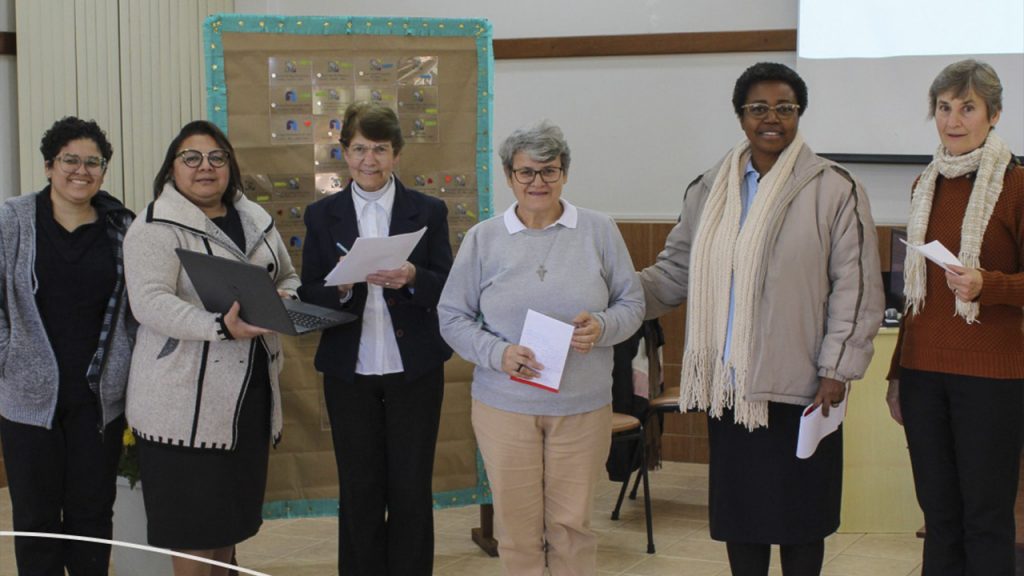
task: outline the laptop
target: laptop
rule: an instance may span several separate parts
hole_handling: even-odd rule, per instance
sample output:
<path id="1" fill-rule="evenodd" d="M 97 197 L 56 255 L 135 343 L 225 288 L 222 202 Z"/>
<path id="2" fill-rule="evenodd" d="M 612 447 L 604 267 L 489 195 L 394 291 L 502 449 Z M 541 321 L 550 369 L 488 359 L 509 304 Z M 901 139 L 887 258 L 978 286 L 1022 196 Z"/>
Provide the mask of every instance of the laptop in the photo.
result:
<path id="1" fill-rule="evenodd" d="M 289 335 L 298 335 L 347 323 L 357 319 L 353 314 L 294 300 L 281 298 L 266 269 L 260 266 L 232 259 L 210 255 L 178 248 L 176 252 L 206 309 L 213 312 L 226 313 L 236 300 L 240 305 L 240 317 L 249 324 Z"/>

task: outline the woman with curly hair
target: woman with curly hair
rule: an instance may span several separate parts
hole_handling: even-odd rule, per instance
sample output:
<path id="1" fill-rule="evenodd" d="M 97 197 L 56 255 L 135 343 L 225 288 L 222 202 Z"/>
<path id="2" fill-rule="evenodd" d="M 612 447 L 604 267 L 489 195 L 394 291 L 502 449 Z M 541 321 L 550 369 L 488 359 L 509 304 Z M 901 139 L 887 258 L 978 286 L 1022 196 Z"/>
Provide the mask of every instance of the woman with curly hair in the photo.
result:
<path id="1" fill-rule="evenodd" d="M 48 184 L 42 191 L 9 199 L 0 209 L 0 431 L 12 504 L 13 527 L 16 531 L 57 533 L 111 539 L 116 472 L 124 427 L 125 394 L 131 351 L 123 270 L 123 238 L 134 216 L 116 199 L 100 189 L 113 151 L 102 129 L 94 122 L 66 116 L 44 133 L 41 146 Z M 15 551 L 18 573 L 24 576 L 70 574 L 106 575 L 111 546 L 46 538 L 16 538 Z"/>

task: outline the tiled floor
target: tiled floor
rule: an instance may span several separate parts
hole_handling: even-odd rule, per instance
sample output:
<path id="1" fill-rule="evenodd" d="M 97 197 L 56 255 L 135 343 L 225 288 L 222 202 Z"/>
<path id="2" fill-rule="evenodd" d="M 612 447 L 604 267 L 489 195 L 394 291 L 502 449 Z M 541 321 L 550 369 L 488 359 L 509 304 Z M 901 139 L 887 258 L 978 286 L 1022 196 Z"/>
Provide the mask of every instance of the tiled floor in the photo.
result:
<path id="1" fill-rule="evenodd" d="M 593 524 L 600 537 L 598 564 L 601 575 L 646 576 L 708 576 L 729 574 L 724 546 L 708 537 L 706 508 L 707 466 L 667 462 L 663 468 L 651 474 L 657 554 L 647 555 L 642 500 L 625 502 L 619 522 L 608 519 L 619 486 L 604 480 L 600 487 Z M 239 546 L 238 559 L 245 567 L 275 576 L 335 575 L 337 521 L 331 518 L 309 519 L 268 521 L 257 536 Z M 921 541 L 911 534 L 835 534 L 826 541 L 825 576 L 915 576 L 920 573 Z M 470 529 L 478 525 L 478 508 L 470 507 L 435 512 L 436 542 L 434 574 L 440 576 L 497 576 L 501 574 L 499 560 L 486 556 L 470 539 Z M 10 538 L 0 538 L 0 576 L 14 576 L 13 543 Z M 7 489 L 0 489 L 0 530 L 10 530 L 10 503 Z M 772 576 L 781 576 L 776 552 L 773 556 Z"/>

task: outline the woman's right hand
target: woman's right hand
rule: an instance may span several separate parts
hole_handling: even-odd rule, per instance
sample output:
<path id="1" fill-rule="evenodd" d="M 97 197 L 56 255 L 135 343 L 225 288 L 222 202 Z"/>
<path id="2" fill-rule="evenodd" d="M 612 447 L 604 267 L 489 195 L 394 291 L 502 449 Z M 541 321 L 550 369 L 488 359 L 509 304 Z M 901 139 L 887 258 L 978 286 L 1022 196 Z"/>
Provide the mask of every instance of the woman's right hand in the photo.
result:
<path id="1" fill-rule="evenodd" d="M 343 298 L 350 293 L 353 287 L 353 284 L 344 284 L 342 285 L 337 285 L 339 296 Z M 345 255 L 343 255 L 338 258 L 338 263 L 341 263 L 345 259 Z"/>
<path id="2" fill-rule="evenodd" d="M 899 379 L 893 379 L 889 381 L 886 397 L 886 402 L 889 408 L 890 414 L 894 421 L 903 426 L 903 419 L 899 399 Z"/>
<path id="3" fill-rule="evenodd" d="M 233 338 L 237 340 L 255 338 L 255 337 L 272 333 L 271 330 L 252 325 L 246 322 L 239 317 L 240 305 L 236 300 L 229 310 L 224 316 L 224 323 Z"/>
<path id="4" fill-rule="evenodd" d="M 537 362 L 533 352 L 528 348 L 523 346 L 512 344 L 505 349 L 502 360 L 502 371 L 513 377 L 527 378 L 530 379 L 538 377 L 544 365 Z"/>

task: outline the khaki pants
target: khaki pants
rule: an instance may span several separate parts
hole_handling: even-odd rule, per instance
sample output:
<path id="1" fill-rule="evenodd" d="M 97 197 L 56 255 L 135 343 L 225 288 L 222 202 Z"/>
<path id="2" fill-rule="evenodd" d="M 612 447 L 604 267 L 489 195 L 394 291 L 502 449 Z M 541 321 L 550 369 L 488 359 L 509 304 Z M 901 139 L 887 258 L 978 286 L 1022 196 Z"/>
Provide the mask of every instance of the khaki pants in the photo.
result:
<path id="1" fill-rule="evenodd" d="M 500 557 L 506 574 L 513 576 L 540 576 L 544 574 L 546 542 L 548 565 L 553 576 L 596 576 L 597 535 L 590 529 L 594 487 L 608 455 L 611 436 L 611 405 L 586 413 L 567 416 L 535 416 L 499 410 L 473 400 L 472 423 L 491 487 L 495 512 L 495 530 Z"/>

